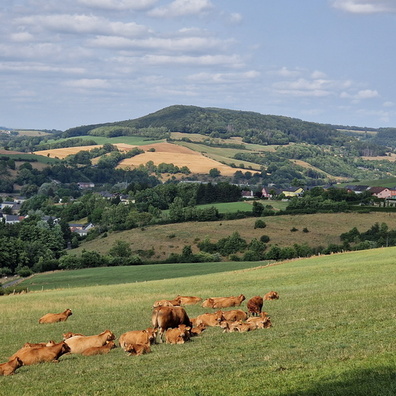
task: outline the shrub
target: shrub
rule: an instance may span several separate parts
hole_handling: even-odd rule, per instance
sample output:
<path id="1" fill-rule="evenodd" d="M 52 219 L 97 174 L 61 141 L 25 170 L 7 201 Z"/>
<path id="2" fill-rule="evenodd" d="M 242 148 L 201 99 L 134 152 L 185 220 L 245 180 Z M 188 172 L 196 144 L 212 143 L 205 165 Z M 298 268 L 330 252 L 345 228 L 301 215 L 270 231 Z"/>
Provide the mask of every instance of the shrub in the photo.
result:
<path id="1" fill-rule="evenodd" d="M 302 231 L 305 233 L 308 233 L 309 231 L 307 227 L 305 227 L 305 229 L 304 227 Z"/>
<path id="2" fill-rule="evenodd" d="M 33 274 L 33 271 L 29 268 L 30 267 L 24 266 L 18 270 L 17 273 L 19 276 L 23 277 L 27 277 Z"/>
<path id="3" fill-rule="evenodd" d="M 270 241 L 270 237 L 267 235 L 263 235 L 260 237 L 260 241 L 264 243 L 268 243 Z"/>
<path id="4" fill-rule="evenodd" d="M 254 229 L 260 228 L 264 228 L 266 227 L 266 223 L 262 220 L 261 219 L 257 219 L 255 222 Z"/>
<path id="5" fill-rule="evenodd" d="M 291 232 L 295 232 L 299 230 L 295 227 L 294 227 L 290 229 Z"/>

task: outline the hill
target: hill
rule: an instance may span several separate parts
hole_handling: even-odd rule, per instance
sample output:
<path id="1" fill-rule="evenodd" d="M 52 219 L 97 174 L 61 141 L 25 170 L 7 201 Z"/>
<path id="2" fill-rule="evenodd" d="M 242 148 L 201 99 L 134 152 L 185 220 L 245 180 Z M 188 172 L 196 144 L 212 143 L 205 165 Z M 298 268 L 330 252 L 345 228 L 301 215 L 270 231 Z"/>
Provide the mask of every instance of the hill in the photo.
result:
<path id="1" fill-rule="evenodd" d="M 263 144 L 286 144 L 290 142 L 302 142 L 314 144 L 331 144 L 337 139 L 341 139 L 343 135 L 338 131 L 330 126 L 282 116 L 264 115 L 253 112 L 213 108 L 205 108 L 194 106 L 174 105 L 137 119 L 104 124 L 78 127 L 65 131 L 65 136 L 93 135 L 102 134 L 110 136 L 126 134 L 137 134 L 151 130 L 159 132 L 174 132 L 195 133 L 217 137 L 226 137 L 237 136 L 242 137 L 248 142 Z"/>
<path id="2" fill-rule="evenodd" d="M 118 239 L 127 242 L 133 252 L 138 253 L 152 252 L 152 256 L 147 260 L 163 260 L 173 253 L 181 254 L 184 245 L 191 245 L 194 254 L 199 251 L 197 244 L 209 237 L 212 242 L 228 237 L 236 230 L 248 243 L 254 238 L 259 239 L 263 235 L 269 236 L 268 246 L 275 246 L 286 247 L 295 244 L 306 244 L 314 248 L 320 246 L 326 247 L 330 244 L 341 244 L 339 236 L 355 227 L 361 232 L 365 232 L 375 223 L 386 223 L 390 229 L 396 229 L 396 214 L 392 213 L 320 213 L 322 214 L 271 216 L 263 218 L 266 228 L 254 228 L 256 218 L 251 218 L 223 221 L 199 222 L 189 222 L 173 224 L 149 226 L 124 231 L 109 233 L 107 237 L 84 242 L 79 248 L 70 250 L 69 254 L 80 254 L 83 250 L 99 252 L 106 255 Z M 305 228 L 309 231 L 304 233 Z"/>
<path id="3" fill-rule="evenodd" d="M 173 279 L 171 273 L 161 280 L 105 286 L 77 287 L 65 283 L 61 289 L 0 298 L 2 337 L 0 361 L 4 361 L 27 341 L 34 342 L 53 340 L 60 341 L 63 333 L 70 331 L 93 335 L 110 328 L 118 337 L 126 331 L 150 327 L 151 307 L 155 300 L 182 295 L 195 295 L 200 297 L 238 295 L 242 293 L 248 298 L 274 289 L 280 293 L 280 300 L 266 302 L 265 309 L 271 317 L 273 328 L 242 333 L 222 333 L 219 328 L 209 328 L 200 336 L 183 345 L 152 345 L 152 353 L 138 357 L 128 356 L 119 347 L 107 355 L 90 357 L 78 355 L 63 355 L 58 364 L 45 364 L 21 367 L 14 376 L 2 378 L 1 393 L 7 395 L 50 395 L 73 394 L 84 395 L 103 394 L 148 396 L 165 395 L 250 395 L 295 396 L 374 395 L 389 396 L 395 393 L 394 370 L 395 366 L 394 317 L 395 274 L 394 269 L 395 247 L 298 260 L 269 267 Z M 38 318 L 48 312 L 62 312 L 67 306 L 74 312 L 67 322 L 44 325 L 38 324 Z M 198 306 L 185 307 L 192 318 L 208 310 Z"/>

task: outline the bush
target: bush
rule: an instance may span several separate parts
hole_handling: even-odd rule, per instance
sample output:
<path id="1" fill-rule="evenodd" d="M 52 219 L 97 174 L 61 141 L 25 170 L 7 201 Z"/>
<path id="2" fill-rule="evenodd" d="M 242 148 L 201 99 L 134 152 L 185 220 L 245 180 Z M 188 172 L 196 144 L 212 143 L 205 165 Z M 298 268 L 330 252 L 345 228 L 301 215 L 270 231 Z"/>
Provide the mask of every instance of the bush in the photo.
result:
<path id="1" fill-rule="evenodd" d="M 268 243 L 270 241 L 270 237 L 267 235 L 263 235 L 260 237 L 260 241 L 264 243 Z"/>
<path id="2" fill-rule="evenodd" d="M 24 277 L 32 276 L 33 272 L 29 267 L 25 266 L 24 266 L 18 270 L 17 273 L 19 276 Z"/>
<path id="3" fill-rule="evenodd" d="M 255 222 L 254 229 L 260 228 L 264 228 L 266 227 L 266 223 L 262 220 L 261 219 L 257 219 Z"/>
<path id="4" fill-rule="evenodd" d="M 305 227 L 305 229 L 304 227 L 302 231 L 305 233 L 308 233 L 309 231 L 307 227 Z"/>
<path id="5" fill-rule="evenodd" d="M 295 232 L 299 230 L 295 227 L 294 227 L 290 229 L 291 232 Z"/>

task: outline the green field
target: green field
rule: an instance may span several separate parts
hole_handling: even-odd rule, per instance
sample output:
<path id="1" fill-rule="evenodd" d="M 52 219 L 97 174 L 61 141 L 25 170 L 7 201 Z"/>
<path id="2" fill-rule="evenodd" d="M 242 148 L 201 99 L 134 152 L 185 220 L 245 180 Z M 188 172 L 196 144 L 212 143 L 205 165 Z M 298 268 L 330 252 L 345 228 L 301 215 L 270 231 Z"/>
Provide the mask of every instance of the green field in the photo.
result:
<path id="1" fill-rule="evenodd" d="M 98 145 L 102 145 L 106 143 L 114 144 L 118 143 L 122 143 L 127 144 L 140 146 L 141 145 L 145 145 L 157 143 L 164 141 L 162 140 L 154 140 L 146 138 L 139 136 L 123 136 L 111 138 L 99 136 L 85 135 L 87 136 L 78 136 L 79 139 L 95 141 Z M 58 143 L 69 140 L 72 138 L 67 138 L 65 139 L 59 139 L 55 142 Z M 43 142 L 43 144 L 51 143 L 53 141 L 49 140 L 48 142 Z"/>
<path id="2" fill-rule="evenodd" d="M 0 362 L 3 362 L 25 342 L 38 342 L 53 339 L 59 342 L 62 334 L 67 331 L 96 334 L 110 328 L 117 336 L 126 331 L 147 328 L 150 324 L 151 304 L 159 298 L 171 298 L 178 294 L 205 297 L 245 294 L 247 298 L 273 290 L 279 291 L 280 300 L 266 302 L 264 308 L 271 316 L 273 328 L 245 333 L 222 333 L 219 328 L 210 328 L 184 345 L 152 345 L 152 353 L 138 357 L 128 356 L 118 347 L 107 355 L 90 357 L 67 355 L 60 358 L 60 363 L 21 367 L 14 376 L 1 378 L 0 394 L 9 396 L 24 395 L 150 395 L 225 396 L 235 395 L 308 396 L 364 396 L 368 395 L 389 396 L 395 394 L 396 345 L 394 341 L 395 320 L 394 303 L 396 293 L 395 248 L 380 249 L 304 259 L 267 267 L 171 279 L 172 271 L 162 280 L 103 286 L 75 287 L 17 295 L 0 297 L 1 327 Z M 60 312 L 70 307 L 74 312 L 67 322 L 39 326 L 38 319 L 47 312 Z M 197 305 L 185 308 L 191 318 L 208 310 Z"/>
<path id="3" fill-rule="evenodd" d="M 69 288 L 127 283 L 142 282 L 172 278 L 188 277 L 192 276 L 238 270 L 255 267 L 257 267 L 257 263 L 251 262 L 217 262 L 213 263 L 196 263 L 174 264 L 164 264 L 118 267 L 108 267 L 87 269 L 66 271 L 59 271 L 40 274 L 37 274 L 19 284 L 21 286 L 27 286 L 30 291 L 44 290 L 60 288 Z M 261 265 L 267 265 L 264 261 Z"/>

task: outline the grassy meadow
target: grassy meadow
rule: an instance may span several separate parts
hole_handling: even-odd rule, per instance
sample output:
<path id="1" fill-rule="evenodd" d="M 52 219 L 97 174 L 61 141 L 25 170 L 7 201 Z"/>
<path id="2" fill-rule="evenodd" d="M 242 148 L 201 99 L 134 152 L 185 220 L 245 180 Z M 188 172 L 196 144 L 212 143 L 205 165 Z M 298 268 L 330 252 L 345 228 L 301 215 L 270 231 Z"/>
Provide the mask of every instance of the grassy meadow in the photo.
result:
<path id="1" fill-rule="evenodd" d="M 118 232 L 108 233 L 106 238 L 99 238 L 83 243 L 77 248 L 67 252 L 78 255 L 84 250 L 94 250 L 106 255 L 117 240 L 126 241 L 134 252 L 153 249 L 155 253 L 151 260 L 162 260 L 168 257 L 170 253 L 181 253 L 184 245 L 191 245 L 194 253 L 199 251 L 197 244 L 208 236 L 213 242 L 229 236 L 236 231 L 249 243 L 254 237 L 258 239 L 263 235 L 268 235 L 270 239 L 268 246 L 277 244 L 282 247 L 291 246 L 295 243 L 300 244 L 307 244 L 312 247 L 322 246 L 327 247 L 330 243 L 337 244 L 341 243 L 339 236 L 355 227 L 361 232 L 367 231 L 374 223 L 386 223 L 390 229 L 396 229 L 396 213 L 372 213 L 327 213 L 292 216 L 292 215 L 262 217 L 266 224 L 265 228 L 254 228 L 257 218 L 249 218 L 225 221 L 201 222 L 190 222 L 174 224 L 155 225 Z M 267 202 L 278 209 L 283 208 L 284 202 L 273 204 L 271 200 Z M 221 211 L 231 208 L 231 204 L 220 204 L 219 209 Z M 244 205 L 249 208 L 249 202 L 240 202 L 235 204 L 240 208 Z M 305 227 L 310 232 L 303 232 Z M 291 232 L 293 226 L 297 231 Z"/>
<path id="2" fill-rule="evenodd" d="M 1 344 L 0 361 L 3 362 L 25 342 L 46 341 L 52 339 L 60 341 L 62 333 L 69 331 L 95 335 L 109 328 L 118 336 L 127 331 L 149 327 L 152 301 L 162 298 L 171 298 L 178 294 L 207 297 L 245 294 L 247 298 L 274 290 L 279 292 L 280 300 L 266 302 L 264 308 L 271 316 L 273 328 L 245 333 L 223 334 L 219 328 L 210 328 L 184 345 L 152 345 L 152 353 L 138 357 L 128 356 L 118 347 L 107 355 L 90 357 L 78 355 L 64 355 L 58 364 L 47 363 L 19 368 L 15 376 L 1 377 L 0 394 L 9 396 L 24 395 L 169 395 L 206 396 L 255 395 L 299 396 L 337 395 L 360 396 L 375 395 L 388 396 L 396 394 L 396 346 L 394 340 L 395 318 L 394 301 L 396 293 L 395 247 L 291 261 L 271 266 L 179 278 L 172 278 L 172 271 L 162 280 L 122 284 L 81 287 L 66 287 L 62 289 L 0 297 Z M 67 322 L 45 325 L 38 325 L 38 319 L 46 312 L 60 312 L 69 307 L 74 312 Z M 187 313 L 192 317 L 209 310 L 198 306 L 186 306 Z"/>

